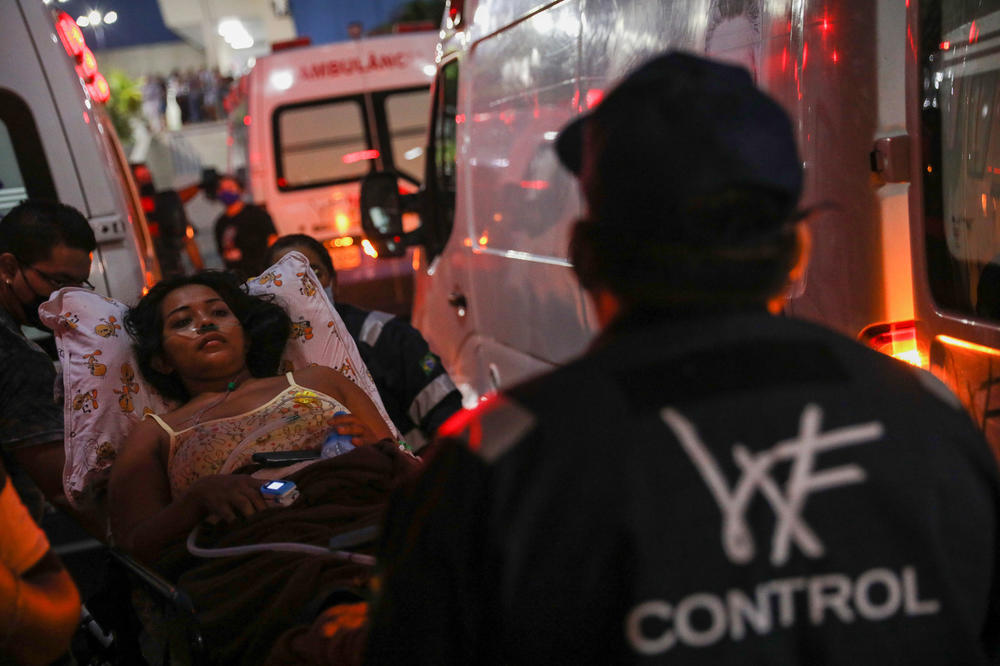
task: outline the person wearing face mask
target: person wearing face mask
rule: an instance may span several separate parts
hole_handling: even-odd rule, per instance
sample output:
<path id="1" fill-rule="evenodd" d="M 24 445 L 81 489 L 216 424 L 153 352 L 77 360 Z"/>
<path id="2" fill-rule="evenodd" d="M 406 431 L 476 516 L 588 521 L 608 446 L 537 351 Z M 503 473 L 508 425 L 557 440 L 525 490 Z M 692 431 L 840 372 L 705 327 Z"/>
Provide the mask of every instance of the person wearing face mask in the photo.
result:
<path id="1" fill-rule="evenodd" d="M 412 450 L 419 452 L 433 437 L 438 427 L 462 408 L 461 395 L 437 356 L 430 350 L 426 341 L 418 330 L 399 318 L 385 312 L 368 311 L 337 300 L 336 273 L 328 252 L 320 242 L 305 234 L 281 236 L 270 248 L 269 263 L 273 263 L 293 250 L 302 253 L 310 264 L 344 322 L 370 372 L 388 414 Z"/>
<path id="2" fill-rule="evenodd" d="M 44 330 L 38 314 L 38 306 L 46 301 L 53 292 L 65 286 L 93 287 L 88 281 L 96 239 L 87 219 L 72 207 L 56 202 L 29 200 L 11 210 L 0 222 L 0 368 L 0 452 L 15 488 L 36 519 L 40 518 L 44 503 L 42 495 L 51 500 L 62 496 L 62 474 L 65 457 L 63 445 L 63 413 L 61 401 L 55 401 L 56 371 L 46 352 L 25 336 L 21 328 L 25 325 Z"/>
<path id="3" fill-rule="evenodd" d="M 201 185 L 195 184 L 179 190 L 170 189 L 158 191 L 155 187 L 150 169 L 144 163 L 134 163 L 131 167 L 140 195 L 141 205 L 146 215 L 156 254 L 162 273 L 165 277 L 185 273 L 182 261 L 182 252 L 187 252 L 192 267 L 196 270 L 203 270 L 204 263 L 193 237 L 193 229 L 185 213 L 184 205 L 196 195 Z"/>
<path id="4" fill-rule="evenodd" d="M 267 254 L 268 248 L 278 236 L 271 218 L 263 208 L 243 201 L 244 189 L 242 183 L 236 176 L 225 175 L 219 178 L 215 196 L 225 207 L 225 212 L 216 220 L 214 232 L 220 256 L 226 269 L 234 272 L 244 279 L 259 274 L 267 267 Z"/>

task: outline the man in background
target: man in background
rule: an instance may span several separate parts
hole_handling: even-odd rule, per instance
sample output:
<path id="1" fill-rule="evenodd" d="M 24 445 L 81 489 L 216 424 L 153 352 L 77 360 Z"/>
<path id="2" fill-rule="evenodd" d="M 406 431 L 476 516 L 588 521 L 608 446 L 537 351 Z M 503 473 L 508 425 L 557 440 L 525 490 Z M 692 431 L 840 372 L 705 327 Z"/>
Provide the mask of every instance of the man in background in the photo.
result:
<path id="1" fill-rule="evenodd" d="M 404 321 L 388 313 L 361 309 L 337 299 L 337 276 L 329 253 L 322 243 L 304 234 L 282 236 L 271 246 L 268 263 L 272 264 L 291 251 L 300 251 L 309 261 L 311 266 L 344 322 L 371 374 L 388 415 L 413 451 L 420 451 L 433 437 L 439 426 L 462 408 L 461 395 L 442 365 L 439 357 L 431 352 L 426 341 L 419 331 Z M 360 431 L 348 433 L 341 429 L 342 434 L 362 435 Z"/>
<path id="2" fill-rule="evenodd" d="M 187 217 L 184 206 L 189 201 L 198 193 L 201 184 L 195 184 L 180 190 L 169 189 L 157 191 L 149 168 L 143 163 L 131 164 L 133 173 L 140 195 L 141 204 L 146 215 L 157 258 L 164 277 L 181 274 L 185 272 L 181 253 L 186 252 L 193 269 L 197 271 L 204 269 L 204 263 L 194 238 L 194 229 Z"/>
<path id="3" fill-rule="evenodd" d="M 234 272 L 243 278 L 255 276 L 262 272 L 268 265 L 268 249 L 277 237 L 277 233 L 271 218 L 264 209 L 256 205 L 244 202 L 244 187 L 242 181 L 233 175 L 220 176 L 215 193 L 217 199 L 225 208 L 223 214 L 216 220 L 214 230 L 219 253 L 226 269 Z"/>

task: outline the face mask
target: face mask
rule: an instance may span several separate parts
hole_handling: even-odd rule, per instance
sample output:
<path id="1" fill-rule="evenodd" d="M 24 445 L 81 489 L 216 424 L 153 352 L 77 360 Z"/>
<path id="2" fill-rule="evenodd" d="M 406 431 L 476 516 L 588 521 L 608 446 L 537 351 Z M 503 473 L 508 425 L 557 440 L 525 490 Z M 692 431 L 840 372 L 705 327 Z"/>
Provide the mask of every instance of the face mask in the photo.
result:
<path id="1" fill-rule="evenodd" d="M 31 302 L 22 304 L 27 325 L 45 331 L 49 330 L 41 321 L 38 312 L 39 306 L 47 302 L 49 297 L 47 296 L 37 296 Z"/>
<path id="2" fill-rule="evenodd" d="M 241 199 L 241 195 L 239 193 L 228 191 L 219 191 L 217 195 L 218 200 L 228 207 Z"/>

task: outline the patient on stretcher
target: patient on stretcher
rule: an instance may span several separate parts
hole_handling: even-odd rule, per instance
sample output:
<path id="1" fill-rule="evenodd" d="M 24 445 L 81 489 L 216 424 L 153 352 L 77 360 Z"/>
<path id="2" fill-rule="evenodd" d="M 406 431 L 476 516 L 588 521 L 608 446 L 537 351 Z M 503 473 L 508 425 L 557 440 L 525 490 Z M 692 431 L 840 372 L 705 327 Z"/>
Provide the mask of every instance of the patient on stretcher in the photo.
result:
<path id="1" fill-rule="evenodd" d="M 109 500 L 113 534 L 118 544 L 146 561 L 154 560 L 165 544 L 187 533 L 204 518 L 231 521 L 269 508 L 260 491 L 261 479 L 237 472 L 251 463 L 252 454 L 264 451 L 318 449 L 333 428 L 354 435 L 360 445 L 391 438 L 391 433 L 364 392 L 344 376 L 328 367 L 314 366 L 284 375 L 275 375 L 291 323 L 282 307 L 246 294 L 235 280 L 223 273 L 204 273 L 160 283 L 130 312 L 126 324 L 136 343 L 140 371 L 165 397 L 184 403 L 169 414 L 153 415 L 136 426 L 123 447 L 112 471 Z"/>
<path id="2" fill-rule="evenodd" d="M 216 654 L 221 660 L 245 662 L 253 654 L 266 654 L 268 645 L 316 595 L 363 586 L 369 572 L 363 567 L 326 556 L 267 553 L 226 560 L 199 561 L 188 554 L 183 542 L 197 525 L 210 546 L 229 546 L 278 541 L 306 542 L 325 547 L 331 537 L 377 523 L 394 480 L 417 464 L 410 455 L 400 451 L 380 413 L 364 391 L 340 373 L 325 366 L 312 366 L 284 374 L 276 374 L 291 323 L 281 306 L 248 294 L 227 274 L 207 272 L 158 284 L 132 309 L 124 323 L 135 342 L 138 366 L 145 379 L 166 397 L 182 405 L 169 413 L 152 415 L 137 424 L 121 448 L 111 472 L 108 500 L 112 534 L 116 544 L 176 581 L 208 615 L 203 619 L 208 632 L 230 644 Z M 319 449 L 333 429 L 350 436 L 357 449 L 339 457 L 273 470 L 253 465 L 254 452 Z M 280 478 L 295 481 L 303 495 L 290 508 L 277 507 L 260 493 L 267 478 Z M 268 618 L 268 601 L 280 596 L 285 606 Z M 232 595 L 234 584 L 244 594 Z"/>

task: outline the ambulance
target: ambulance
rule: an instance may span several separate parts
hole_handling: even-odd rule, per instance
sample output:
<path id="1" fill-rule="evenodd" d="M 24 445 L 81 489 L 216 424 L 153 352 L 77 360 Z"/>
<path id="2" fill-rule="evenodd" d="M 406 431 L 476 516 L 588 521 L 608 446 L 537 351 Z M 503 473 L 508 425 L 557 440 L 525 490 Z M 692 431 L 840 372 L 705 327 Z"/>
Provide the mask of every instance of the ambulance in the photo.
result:
<path id="1" fill-rule="evenodd" d="M 392 173 L 371 175 L 362 197 L 370 234 L 417 246 L 414 320 L 460 385 L 468 403 L 580 355 L 596 332 L 596 320 L 573 276 L 567 254 L 568 230 L 584 209 L 576 182 L 557 162 L 552 143 L 564 123 L 595 105 L 624 74 L 655 53 L 678 48 L 742 65 L 793 117 L 807 178 L 802 206 L 818 208 L 809 220 L 815 245 L 809 271 L 788 297 L 785 313 L 822 323 L 886 353 L 934 372 L 957 394 L 1000 454 L 1000 1 L 933 0 L 676 0 L 671 3 L 555 1 L 540 9 L 530 0 L 449 0 L 438 50 L 424 184 L 417 196 L 399 196 Z M 417 230 L 404 234 L 402 212 L 420 211 Z"/>
<path id="2" fill-rule="evenodd" d="M 104 106 L 111 91 L 76 21 L 54 4 L 48 6 L 40 0 L 9 0 L 0 11 L 0 59 L 5 65 L 0 70 L 0 216 L 28 197 L 61 201 L 81 211 L 89 220 L 98 242 L 89 279 L 101 293 L 132 303 L 160 277 L 150 237 L 124 154 Z"/>
<path id="3" fill-rule="evenodd" d="M 283 49 L 259 58 L 245 80 L 245 93 L 229 119 L 229 171 L 248 175 L 248 190 L 254 202 L 267 208 L 280 235 L 304 232 L 328 246 L 338 277 L 341 298 L 359 306 L 408 314 L 412 294 L 412 270 L 408 256 L 376 264 L 380 245 L 364 238 L 360 224 L 359 199 L 360 179 L 373 169 L 398 171 L 403 188 L 415 191 L 424 173 L 424 145 L 429 107 L 429 86 L 435 72 L 436 32 L 415 32 L 372 37 L 326 45 Z"/>

